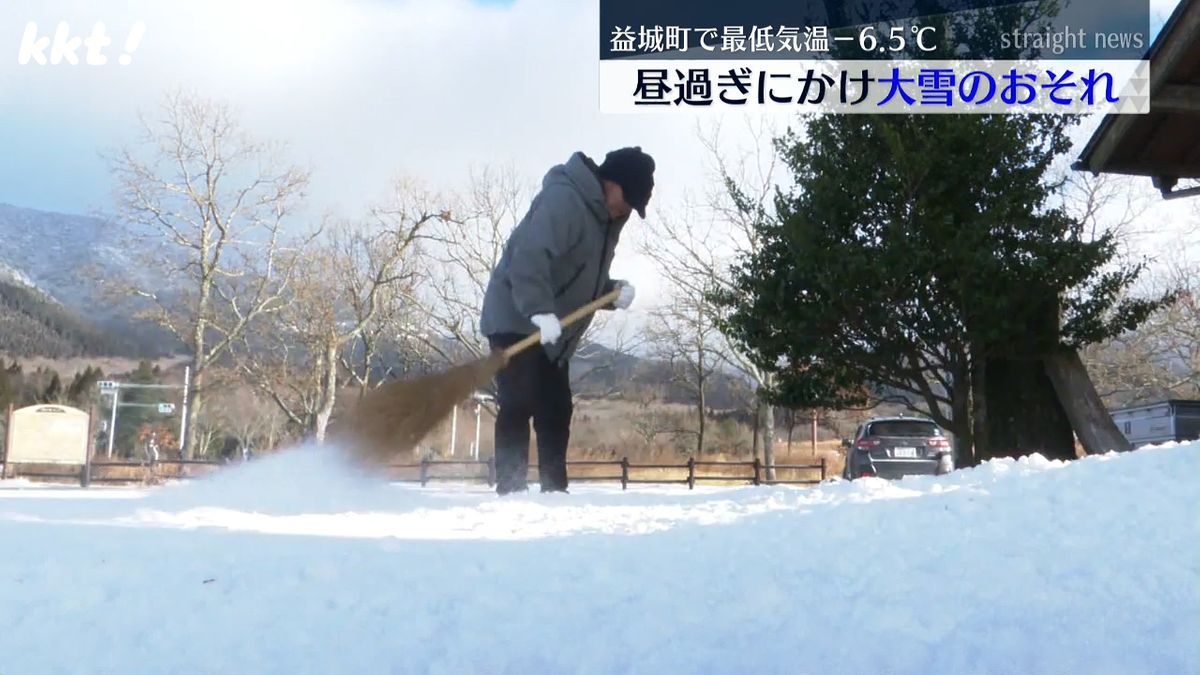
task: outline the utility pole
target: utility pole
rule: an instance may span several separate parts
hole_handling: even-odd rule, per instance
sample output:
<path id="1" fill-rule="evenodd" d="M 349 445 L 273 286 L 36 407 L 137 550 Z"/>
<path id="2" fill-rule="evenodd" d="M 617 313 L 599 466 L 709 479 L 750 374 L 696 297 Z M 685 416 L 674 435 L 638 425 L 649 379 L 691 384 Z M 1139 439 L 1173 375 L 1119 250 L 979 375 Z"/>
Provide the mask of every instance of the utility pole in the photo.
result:
<path id="1" fill-rule="evenodd" d="M 481 412 L 482 406 L 480 402 L 477 399 L 474 404 L 475 418 L 475 434 L 471 449 L 472 459 L 478 461 L 479 457 L 480 431 Z"/>
<path id="2" fill-rule="evenodd" d="M 814 409 L 811 413 L 811 453 L 815 456 L 817 452 L 818 436 L 818 412 Z"/>
<path id="3" fill-rule="evenodd" d="M 110 383 L 114 385 L 110 390 L 113 399 L 110 420 L 108 427 L 107 452 L 106 453 L 107 458 L 111 459 L 113 455 L 113 450 L 115 434 L 115 428 L 117 416 L 117 411 L 119 403 L 119 387 L 114 383 Z M 101 389 L 103 395 L 106 388 L 102 386 Z M 102 385 L 107 383 L 101 383 Z"/>
<path id="4" fill-rule="evenodd" d="M 491 400 L 494 398 L 483 392 L 477 392 L 471 396 L 475 406 L 475 428 L 474 441 L 472 447 L 472 458 L 478 462 L 480 455 L 481 412 L 484 401 Z"/>
<path id="5" fill-rule="evenodd" d="M 122 388 L 129 389 L 181 389 L 180 385 L 140 384 L 105 380 L 97 383 L 102 395 L 111 395 L 113 399 L 108 431 L 107 449 L 106 454 L 110 460 L 113 456 L 118 407 L 125 407 L 156 408 L 160 414 L 171 414 L 175 408 L 174 403 L 120 403 L 120 392 Z M 187 375 L 185 372 L 185 384 L 182 388 L 186 391 L 187 386 L 186 381 Z M 186 420 L 186 410 L 184 416 Z"/>

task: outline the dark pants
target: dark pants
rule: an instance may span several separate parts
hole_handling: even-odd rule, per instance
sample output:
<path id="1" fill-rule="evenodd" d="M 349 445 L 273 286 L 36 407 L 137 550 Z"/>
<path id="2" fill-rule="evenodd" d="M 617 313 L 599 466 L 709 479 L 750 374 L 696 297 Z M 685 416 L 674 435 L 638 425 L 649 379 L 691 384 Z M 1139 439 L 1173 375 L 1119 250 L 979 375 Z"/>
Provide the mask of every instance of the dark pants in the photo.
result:
<path id="1" fill-rule="evenodd" d="M 568 484 L 566 458 L 573 405 L 567 364 L 555 365 L 539 345 L 518 353 L 496 377 L 498 413 L 495 425 L 495 453 L 497 492 L 503 494 L 526 489 L 530 442 L 530 419 L 536 432 L 541 491 L 566 491 Z M 499 334 L 488 337 L 492 349 L 500 349 L 516 342 L 525 336 L 516 334 Z"/>

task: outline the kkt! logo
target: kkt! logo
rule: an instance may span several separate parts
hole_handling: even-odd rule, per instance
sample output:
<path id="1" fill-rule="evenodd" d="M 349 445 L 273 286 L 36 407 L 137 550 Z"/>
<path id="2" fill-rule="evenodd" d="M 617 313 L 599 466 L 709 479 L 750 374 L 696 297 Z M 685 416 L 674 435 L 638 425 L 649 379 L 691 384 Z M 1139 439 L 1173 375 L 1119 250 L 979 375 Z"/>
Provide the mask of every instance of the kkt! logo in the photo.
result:
<path id="1" fill-rule="evenodd" d="M 53 38 L 39 35 L 37 23 L 31 21 L 26 25 L 17 58 L 18 65 L 26 65 L 32 62 L 38 65 L 57 65 L 64 62 L 70 65 L 77 65 L 81 62 L 77 53 L 82 46 L 85 51 L 84 62 L 89 65 L 98 66 L 107 64 L 108 58 L 103 51 L 112 44 L 103 22 L 96 22 L 89 37 L 72 36 L 68 22 L 58 22 Z M 145 23 L 137 22 L 131 28 L 124 42 L 124 52 L 116 59 L 120 65 L 129 65 L 132 61 L 132 55 L 139 45 L 145 31 Z"/>

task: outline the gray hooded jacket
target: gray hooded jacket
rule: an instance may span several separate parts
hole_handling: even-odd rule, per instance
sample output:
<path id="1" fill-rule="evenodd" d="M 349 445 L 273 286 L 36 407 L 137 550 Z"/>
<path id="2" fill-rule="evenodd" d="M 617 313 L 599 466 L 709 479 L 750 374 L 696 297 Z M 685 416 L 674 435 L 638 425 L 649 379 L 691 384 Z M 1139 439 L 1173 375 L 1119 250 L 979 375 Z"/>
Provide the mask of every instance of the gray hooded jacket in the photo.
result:
<path id="1" fill-rule="evenodd" d="M 504 333 L 529 334 L 536 330 L 529 317 L 550 312 L 561 317 L 605 293 L 615 285 L 609 278 L 609 270 L 622 227 L 627 219 L 613 220 L 609 214 L 595 163 L 581 152 L 575 152 L 568 161 L 549 170 L 527 213 L 513 231 L 491 276 L 484 298 L 480 326 L 483 335 Z M 563 329 L 561 339 L 545 348 L 550 360 L 566 363 L 573 354 L 581 337 L 591 323 L 591 316 Z"/>

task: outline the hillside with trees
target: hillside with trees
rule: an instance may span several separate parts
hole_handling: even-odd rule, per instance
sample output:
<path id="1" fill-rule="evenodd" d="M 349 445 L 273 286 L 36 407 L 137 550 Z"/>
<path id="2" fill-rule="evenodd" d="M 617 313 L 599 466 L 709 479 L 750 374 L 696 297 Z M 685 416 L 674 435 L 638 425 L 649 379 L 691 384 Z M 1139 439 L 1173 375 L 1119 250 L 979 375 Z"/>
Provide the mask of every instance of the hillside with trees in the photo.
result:
<path id="1" fill-rule="evenodd" d="M 0 277 L 0 353 L 12 356 L 43 356 L 53 358 L 63 358 L 80 356 L 127 355 L 131 349 L 101 329 L 40 291 Z"/>

